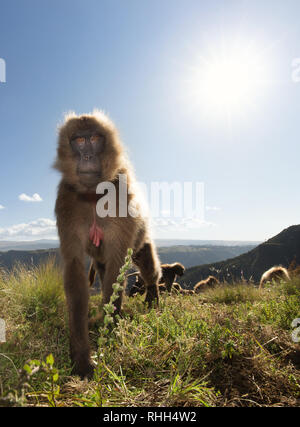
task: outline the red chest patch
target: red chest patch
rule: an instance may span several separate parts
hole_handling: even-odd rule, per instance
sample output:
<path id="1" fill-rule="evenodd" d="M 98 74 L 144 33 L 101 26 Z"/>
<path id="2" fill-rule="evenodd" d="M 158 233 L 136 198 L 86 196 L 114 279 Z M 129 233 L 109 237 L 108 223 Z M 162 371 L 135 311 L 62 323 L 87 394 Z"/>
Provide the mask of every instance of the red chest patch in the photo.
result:
<path id="1" fill-rule="evenodd" d="M 91 203 L 93 207 L 93 222 L 90 228 L 89 233 L 89 238 L 92 242 L 94 246 L 99 247 L 104 237 L 104 234 L 102 228 L 97 225 L 96 218 L 96 206 L 98 199 L 99 201 L 100 196 L 95 194 L 88 194 L 83 196 L 83 199 L 87 202 Z"/>
<path id="2" fill-rule="evenodd" d="M 96 223 L 96 219 L 94 219 L 94 221 L 89 231 L 89 239 L 93 242 L 94 246 L 99 247 L 101 242 L 102 241 L 104 236 L 103 231 Z"/>

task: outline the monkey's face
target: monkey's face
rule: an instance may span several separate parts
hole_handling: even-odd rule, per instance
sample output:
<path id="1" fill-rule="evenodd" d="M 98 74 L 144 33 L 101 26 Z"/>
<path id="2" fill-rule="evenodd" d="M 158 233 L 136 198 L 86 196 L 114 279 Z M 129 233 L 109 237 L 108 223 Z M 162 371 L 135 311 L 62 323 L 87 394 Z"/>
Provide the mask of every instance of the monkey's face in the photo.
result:
<path id="1" fill-rule="evenodd" d="M 74 113 L 67 117 L 64 124 L 60 129 L 58 144 L 58 155 L 54 167 L 63 173 L 64 180 L 75 188 L 78 192 L 94 192 L 99 183 L 105 181 L 110 181 L 114 179 L 122 163 L 122 147 L 118 137 L 117 131 L 113 124 L 103 113 L 99 111 L 90 115 L 76 116 Z"/>
<path id="2" fill-rule="evenodd" d="M 76 171 L 80 181 L 84 185 L 88 187 L 97 185 L 102 177 L 101 168 L 101 154 L 104 150 L 105 146 L 105 138 L 96 128 L 94 129 L 79 130 L 74 134 L 73 134 L 70 140 L 70 146 L 76 158 L 77 164 Z"/>

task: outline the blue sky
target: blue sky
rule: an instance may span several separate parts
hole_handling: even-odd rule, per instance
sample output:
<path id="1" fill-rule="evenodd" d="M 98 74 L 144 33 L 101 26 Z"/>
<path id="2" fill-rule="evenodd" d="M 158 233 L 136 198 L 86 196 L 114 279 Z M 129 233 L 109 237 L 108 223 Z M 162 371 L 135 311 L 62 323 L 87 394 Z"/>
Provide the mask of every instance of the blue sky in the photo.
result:
<path id="1" fill-rule="evenodd" d="M 205 222 L 201 225 L 185 223 L 174 226 L 166 220 L 155 227 L 155 237 L 167 238 L 221 239 L 234 240 L 264 240 L 293 224 L 299 223 L 300 199 L 299 193 L 300 169 L 299 118 L 300 84 L 292 80 L 292 61 L 300 56 L 299 0 L 267 0 L 261 1 L 205 0 L 0 0 L 0 57 L 6 62 L 6 82 L 0 83 L 1 164 L 0 171 L 0 240 L 20 240 L 55 237 L 54 207 L 59 174 L 51 169 L 56 149 L 56 127 L 66 111 L 89 112 L 95 108 L 105 109 L 116 123 L 135 167 L 138 180 L 147 183 L 158 181 L 203 182 L 205 190 Z M 205 99 L 190 100 L 186 92 L 186 82 L 199 62 L 199 57 L 218 56 L 218 48 L 224 40 L 238 40 L 242 47 L 252 42 L 260 52 L 268 80 L 247 107 L 243 105 L 230 118 L 207 112 Z"/>

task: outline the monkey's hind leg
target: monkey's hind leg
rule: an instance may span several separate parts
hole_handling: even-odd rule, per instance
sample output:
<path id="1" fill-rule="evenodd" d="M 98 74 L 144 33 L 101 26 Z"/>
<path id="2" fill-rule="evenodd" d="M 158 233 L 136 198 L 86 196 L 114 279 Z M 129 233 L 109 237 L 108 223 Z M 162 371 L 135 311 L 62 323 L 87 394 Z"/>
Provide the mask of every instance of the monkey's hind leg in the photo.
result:
<path id="1" fill-rule="evenodd" d="M 94 367 L 90 359 L 90 351 L 88 329 L 88 301 L 89 295 L 88 286 L 86 282 L 84 267 L 83 263 L 80 262 L 79 258 L 74 258 L 65 263 L 64 281 L 66 297 L 68 307 L 69 315 L 70 345 L 70 354 L 73 365 L 72 373 L 77 374 L 82 378 L 86 377 L 90 379 L 93 375 Z"/>
<path id="2" fill-rule="evenodd" d="M 134 255 L 133 260 L 139 269 L 146 286 L 146 294 L 145 303 L 149 305 L 150 308 L 153 303 L 158 303 L 159 301 L 158 282 L 161 275 L 160 263 L 152 243 L 145 243 L 143 247 Z"/>

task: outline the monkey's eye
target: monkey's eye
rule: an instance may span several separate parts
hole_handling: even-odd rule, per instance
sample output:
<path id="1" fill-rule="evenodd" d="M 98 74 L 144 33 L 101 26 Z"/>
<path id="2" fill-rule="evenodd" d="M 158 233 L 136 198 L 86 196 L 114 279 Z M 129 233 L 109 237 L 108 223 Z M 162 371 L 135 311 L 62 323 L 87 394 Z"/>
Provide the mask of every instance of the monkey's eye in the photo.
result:
<path id="1" fill-rule="evenodd" d="M 101 136 L 97 134 L 95 134 L 90 137 L 90 142 L 93 144 L 99 143 L 101 140 Z"/>
<path id="2" fill-rule="evenodd" d="M 80 147 L 83 147 L 85 143 L 85 138 L 83 137 L 77 137 L 75 140 L 76 144 Z"/>

